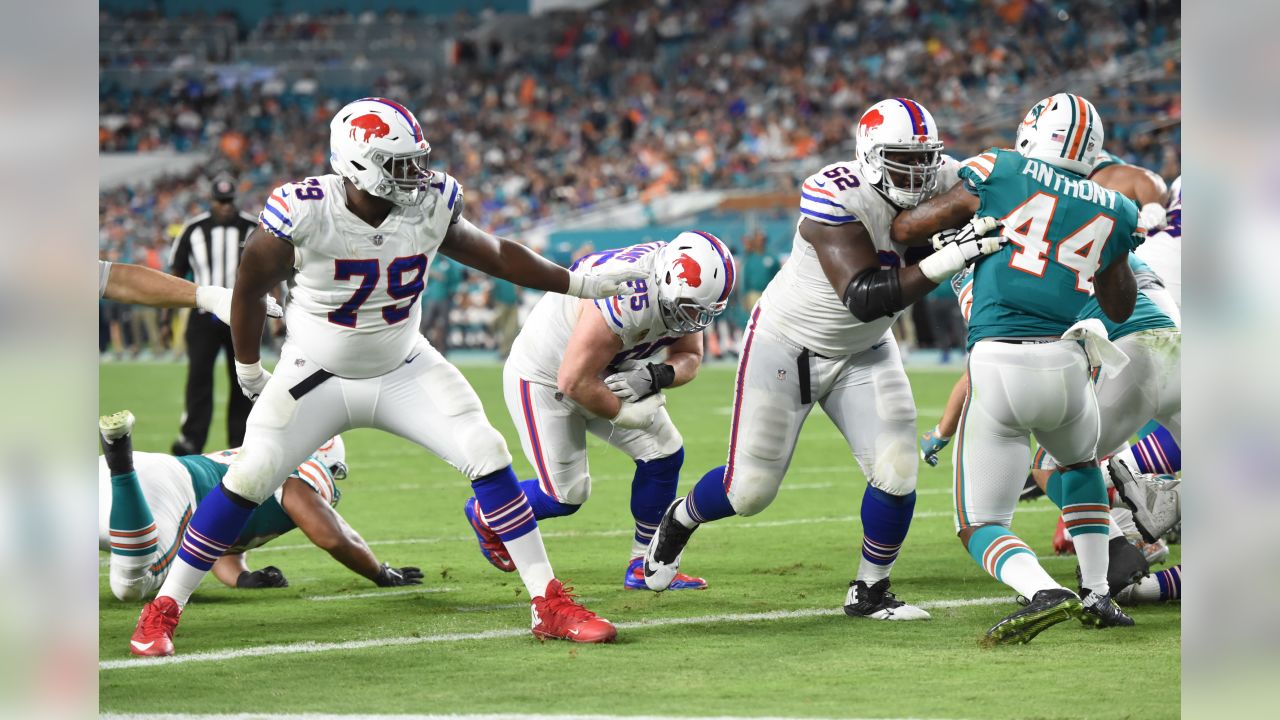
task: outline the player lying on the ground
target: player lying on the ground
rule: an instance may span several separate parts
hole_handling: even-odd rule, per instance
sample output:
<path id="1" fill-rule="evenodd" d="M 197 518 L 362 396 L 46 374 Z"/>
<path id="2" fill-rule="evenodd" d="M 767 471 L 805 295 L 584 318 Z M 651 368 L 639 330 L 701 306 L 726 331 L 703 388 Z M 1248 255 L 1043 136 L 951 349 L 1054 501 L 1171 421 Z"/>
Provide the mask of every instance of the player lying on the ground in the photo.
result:
<path id="1" fill-rule="evenodd" d="M 682 437 L 663 406 L 663 388 L 682 386 L 696 378 L 703 357 L 703 331 L 724 309 L 734 285 L 735 265 L 728 248 L 714 236 L 698 231 L 681 233 L 670 242 L 654 242 L 592 254 L 578 260 L 573 266 L 590 272 L 630 266 L 645 271 L 645 279 L 632 281 L 635 295 L 591 301 L 550 294 L 539 300 L 519 334 L 504 368 L 504 390 L 508 408 L 538 478 L 521 483 L 538 520 L 572 514 L 588 499 L 591 489 L 586 440 L 588 431 L 628 455 L 635 463 L 630 505 L 635 527 L 623 588 L 646 589 L 641 559 L 666 508 L 675 500 L 684 453 Z M 500 539 L 484 521 L 471 498 L 464 511 L 479 540 L 482 553 L 495 567 L 508 572 L 514 569 Z M 678 573 L 669 589 L 703 589 L 708 584 L 702 579 Z M 665 361 L 644 362 L 665 349 Z"/>
<path id="2" fill-rule="evenodd" d="M 579 604 L 552 570 L 534 515 L 513 471 L 505 439 L 487 420 L 481 401 L 462 374 L 421 336 L 421 304 L 431 261 L 438 252 L 468 267 L 523 286 L 591 299 L 630 293 L 625 284 L 643 274 L 630 271 L 590 274 L 564 269 L 520 244 L 478 229 L 463 216 L 464 194 L 456 178 L 428 169 L 430 147 L 416 118 L 403 105 L 383 98 L 364 98 L 342 106 L 329 125 L 329 149 L 333 173 L 279 186 L 267 199 L 240 262 L 234 294 L 232 330 L 238 381 L 254 404 L 242 449 L 224 478 L 198 508 L 185 533 L 174 566 L 155 600 L 144 608 L 132 639 L 154 645 L 149 655 L 173 654 L 172 637 L 185 603 L 216 560 L 235 542 L 257 506 L 270 498 L 292 470 L 325 439 L 351 428 L 368 427 L 396 434 L 438 455 L 468 478 L 487 523 L 501 537 L 530 596 L 535 637 L 604 643 L 617 637 L 614 626 Z M 285 280 L 291 280 L 286 341 L 273 376 L 260 365 L 260 343 L 265 318 L 258 298 Z"/>
<path id="3" fill-rule="evenodd" d="M 794 454 L 802 426 L 817 402 L 841 432 L 868 481 L 861 504 L 863 535 L 860 563 L 843 602 L 847 615 L 885 620 L 926 619 L 929 613 L 898 600 L 890 589 L 890 572 L 909 530 L 916 498 L 915 403 L 891 327 L 903 310 L 977 257 L 998 247 L 971 236 L 912 266 L 901 265 L 906 246 L 889 240 L 890 224 L 895 215 L 955 183 L 955 161 L 944 157 L 937 127 L 930 113 L 916 101 L 904 98 L 880 101 L 864 113 L 857 127 L 856 160 L 831 164 L 803 181 L 799 217 L 791 258 L 773 279 L 754 308 L 742 344 L 735 387 L 727 464 L 707 472 L 686 497 L 676 500 L 665 513 L 645 556 L 644 571 L 650 589 L 665 590 L 676 577 L 684 548 L 699 524 L 733 516 L 758 514 L 774 500 Z"/>
<path id="4" fill-rule="evenodd" d="M 165 581 L 185 529 L 198 505 L 220 481 L 238 452 L 237 448 L 202 455 L 180 456 L 132 451 L 131 436 L 134 418 L 128 410 L 100 417 L 99 425 L 103 454 L 99 459 L 99 549 L 110 551 L 110 587 L 118 600 L 135 601 L 149 597 Z M 362 538 L 335 510 L 341 496 L 334 480 L 346 479 L 347 470 L 341 437 L 334 437 L 298 466 L 271 498 L 260 505 L 232 546 L 213 566 L 213 574 L 228 587 L 245 588 L 286 587 L 288 581 L 279 569 L 271 566 L 250 572 L 244 554 L 298 527 L 312 542 L 354 572 L 382 587 L 421 583 L 422 573 L 415 567 L 393 568 L 379 562 Z"/>
<path id="5" fill-rule="evenodd" d="M 998 221 L 1008 242 L 998 253 L 979 260 L 974 269 L 973 304 L 969 327 L 969 396 L 959 424 L 954 466 L 958 537 L 971 555 L 988 573 L 1032 600 L 1030 605 L 1007 616 L 986 633 L 992 643 L 1027 642 L 1045 628 L 1073 617 L 1093 626 L 1131 625 L 1133 621 L 1113 603 L 1107 582 L 1109 510 L 1104 478 L 1097 462 L 1099 417 L 1090 377 L 1092 367 L 1115 367 L 1099 320 L 1078 321 L 1091 296 L 1109 320 L 1122 322 L 1132 314 L 1138 290 L 1126 258 L 1139 242 L 1137 206 L 1118 192 L 1106 190 L 1085 178 L 1103 141 L 1103 123 L 1090 102 L 1062 92 L 1035 104 L 1018 128 L 1016 151 L 993 149 L 968 160 L 960 170 L 961 185 L 896 218 L 892 236 L 906 242 L 985 220 Z M 1031 459 L 1031 435 L 1060 460 L 1063 513 L 1080 555 L 1083 597 L 1061 586 L 1045 572 L 1028 546 L 1008 529 Z"/>
<path id="6" fill-rule="evenodd" d="M 232 289 L 214 286 L 199 286 L 184 279 L 143 266 L 99 260 L 99 282 L 100 298 L 128 304 L 136 304 L 160 308 L 198 308 L 213 314 L 224 322 L 229 322 L 231 307 Z M 268 294 L 263 300 L 267 316 L 281 318 L 284 310 Z"/>

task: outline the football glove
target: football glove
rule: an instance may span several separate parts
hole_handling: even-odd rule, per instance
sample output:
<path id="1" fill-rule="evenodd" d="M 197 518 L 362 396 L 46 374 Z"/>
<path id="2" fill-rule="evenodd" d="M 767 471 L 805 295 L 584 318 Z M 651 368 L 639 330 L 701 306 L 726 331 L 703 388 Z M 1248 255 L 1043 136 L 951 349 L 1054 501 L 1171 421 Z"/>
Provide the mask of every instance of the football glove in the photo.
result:
<path id="1" fill-rule="evenodd" d="M 647 428 L 652 422 L 659 409 L 665 405 L 665 397 L 660 392 L 649 396 L 637 402 L 623 402 L 617 415 L 610 421 L 617 427 L 629 429 Z"/>
<path id="2" fill-rule="evenodd" d="M 249 364 L 245 364 L 237 361 L 235 363 L 237 379 L 243 394 L 252 401 L 256 401 L 271 378 L 271 373 L 262 367 L 260 361 Z"/>
<path id="3" fill-rule="evenodd" d="M 569 286 L 564 294 L 585 299 L 596 299 L 607 298 L 619 295 L 630 295 L 637 291 L 631 281 L 647 279 L 650 275 L 647 271 L 636 269 L 620 269 L 591 274 L 577 271 L 569 271 Z"/>
<path id="4" fill-rule="evenodd" d="M 394 568 L 383 562 L 378 575 L 372 580 L 378 587 L 392 587 L 422 584 L 424 575 L 418 567 L 410 567 Z"/>
<path id="5" fill-rule="evenodd" d="M 198 286 L 196 290 L 196 306 L 200 309 L 210 313 L 225 324 L 230 324 L 232 297 L 232 289 L 214 286 Z M 266 312 L 269 317 L 278 318 L 283 317 L 283 311 L 280 305 L 269 295 L 263 297 L 266 308 Z"/>
<path id="6" fill-rule="evenodd" d="M 1167 215 L 1165 207 L 1159 203 L 1152 202 L 1145 205 L 1140 209 L 1138 216 L 1138 223 L 1139 227 L 1147 231 L 1156 231 L 1164 228 L 1167 223 Z"/>
<path id="7" fill-rule="evenodd" d="M 289 585 L 287 580 L 281 571 L 275 566 L 268 566 L 258 570 L 242 572 L 237 578 L 236 587 L 241 589 L 285 588 Z"/>
<path id="8" fill-rule="evenodd" d="M 920 271 L 933 282 L 940 284 L 978 258 L 997 252 L 1007 241 L 1003 234 L 988 235 L 1000 225 L 999 221 L 994 218 L 982 216 L 977 216 L 953 233 L 946 231 L 932 236 L 931 242 L 936 251 L 919 263 Z"/>
<path id="9" fill-rule="evenodd" d="M 951 438 L 941 436 L 936 425 L 935 428 L 926 432 L 919 440 L 921 459 L 931 466 L 936 467 L 939 461 L 938 455 L 949 443 Z"/>
<path id="10" fill-rule="evenodd" d="M 645 365 L 612 374 L 605 379 L 605 383 L 614 394 L 625 402 L 633 402 L 647 397 L 674 383 L 675 377 L 674 367 L 665 363 L 649 363 Z"/>

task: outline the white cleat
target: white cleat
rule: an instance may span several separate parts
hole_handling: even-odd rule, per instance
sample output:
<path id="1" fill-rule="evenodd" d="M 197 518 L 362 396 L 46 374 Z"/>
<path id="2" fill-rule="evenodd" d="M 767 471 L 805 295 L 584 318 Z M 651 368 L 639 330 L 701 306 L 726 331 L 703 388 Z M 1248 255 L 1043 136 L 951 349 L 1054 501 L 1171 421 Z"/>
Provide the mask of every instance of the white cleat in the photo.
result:
<path id="1" fill-rule="evenodd" d="M 1153 475 L 1136 475 L 1123 459 L 1113 456 L 1106 465 L 1116 491 L 1123 501 L 1133 512 L 1133 520 L 1144 540 L 1153 543 L 1180 522 L 1180 480 L 1159 480 Z"/>
<path id="2" fill-rule="evenodd" d="M 667 589 L 677 576 L 683 551 L 694 530 L 684 527 L 674 518 L 675 508 L 685 499 L 679 498 L 670 505 L 664 514 L 645 554 L 643 568 L 645 584 L 651 591 L 660 592 Z"/>
<path id="3" fill-rule="evenodd" d="M 863 581 L 857 580 L 850 583 L 843 607 L 845 614 L 852 617 L 864 617 L 877 620 L 895 621 L 926 620 L 931 618 L 930 614 L 922 609 L 898 600 L 893 592 L 889 592 L 890 580 L 885 578 L 869 586 Z"/>

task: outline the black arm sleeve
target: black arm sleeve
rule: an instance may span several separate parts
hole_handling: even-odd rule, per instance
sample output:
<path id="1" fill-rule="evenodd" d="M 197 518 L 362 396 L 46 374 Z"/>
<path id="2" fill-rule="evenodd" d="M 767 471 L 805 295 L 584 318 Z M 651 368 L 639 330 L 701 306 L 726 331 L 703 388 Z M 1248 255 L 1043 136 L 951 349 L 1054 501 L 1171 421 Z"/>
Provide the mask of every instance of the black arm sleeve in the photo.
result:
<path id="1" fill-rule="evenodd" d="M 866 269 L 855 276 L 846 287 L 843 294 L 843 302 L 853 316 L 862 322 L 868 322 L 894 314 L 904 308 L 898 267 L 883 269 Z"/>

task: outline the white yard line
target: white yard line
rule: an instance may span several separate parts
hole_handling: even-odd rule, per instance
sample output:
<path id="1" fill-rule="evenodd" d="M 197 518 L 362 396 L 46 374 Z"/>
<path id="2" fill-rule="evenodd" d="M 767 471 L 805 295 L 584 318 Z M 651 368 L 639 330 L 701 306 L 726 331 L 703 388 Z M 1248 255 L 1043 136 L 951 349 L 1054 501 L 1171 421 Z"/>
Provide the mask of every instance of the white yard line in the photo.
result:
<path id="1" fill-rule="evenodd" d="M 330 715 L 317 712 L 303 712 L 297 715 L 290 712 L 244 712 L 234 715 L 200 715 L 183 712 L 162 712 L 158 714 L 115 714 L 98 715 L 103 720 L 357 720 L 362 718 L 380 720 L 796 720 L 785 717 L 718 715 L 714 716 L 642 715 L 526 715 L 513 712 L 473 715 Z M 845 717 L 844 720 L 914 720 L 904 717 L 880 717 L 873 719 L 866 717 Z M 819 717 L 804 717 L 804 720 L 824 720 Z"/>
<path id="2" fill-rule="evenodd" d="M 328 643 L 304 642 L 185 654 L 159 658 L 137 658 L 101 661 L 98 668 L 103 671 L 186 663 L 220 661 L 244 658 L 291 654 L 303 654 L 436 643 L 445 643 L 526 637 L 530 630 L 522 627 L 489 630 L 478 632 L 383 638 Z M 640 630 L 657 627 L 698 624 L 716 624 L 783 620 L 843 615 L 842 608 L 813 608 L 797 610 L 782 610 L 752 613 L 737 613 L 658 619 L 615 623 L 618 630 Z M 925 609 L 936 609 L 1014 603 L 1009 596 L 921 602 L 918 606 Z"/>
<path id="3" fill-rule="evenodd" d="M 781 527 L 805 524 L 858 522 L 859 518 L 853 515 L 809 518 L 800 518 L 771 521 L 753 521 L 709 523 L 703 526 L 703 531 L 712 531 L 769 527 Z M 379 546 L 417 544 L 433 544 L 443 542 L 466 541 L 475 542 L 474 534 L 455 535 L 367 541 L 368 546 Z M 635 532 L 632 528 L 606 530 L 543 532 L 543 538 L 566 538 L 630 536 Z M 316 546 L 309 544 L 267 545 L 253 551 L 259 553 L 311 549 Z M 914 519 L 952 518 L 953 510 L 915 512 Z M 1019 508 L 1018 513 L 1061 512 L 1055 507 L 1047 505 Z M 951 490 L 937 489 L 926 489 L 922 494 L 949 494 Z"/>
<path id="4" fill-rule="evenodd" d="M 455 592 L 459 588 L 451 587 L 426 587 L 391 591 L 374 591 L 359 593 L 352 593 L 316 596 L 305 596 L 304 599 L 312 601 L 333 601 L 377 597 L 384 597 L 415 594 Z"/>
<path id="5" fill-rule="evenodd" d="M 795 720 L 794 718 L 751 716 L 684 716 L 606 715 L 600 714 L 586 715 L 498 714 L 361 715 L 346 715 L 313 713 L 295 714 L 282 713 L 200 714 L 169 713 L 155 714 L 107 714 L 98 716 L 104 720 L 357 720 L 361 719 L 388 720 Z M 913 718 L 880 718 L 875 720 L 943 720 L 937 718 L 929 719 Z M 842 720 L 873 720 L 866 718 L 845 718 Z M 803 718 L 803 720 L 825 720 L 820 718 Z"/>

